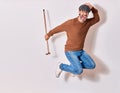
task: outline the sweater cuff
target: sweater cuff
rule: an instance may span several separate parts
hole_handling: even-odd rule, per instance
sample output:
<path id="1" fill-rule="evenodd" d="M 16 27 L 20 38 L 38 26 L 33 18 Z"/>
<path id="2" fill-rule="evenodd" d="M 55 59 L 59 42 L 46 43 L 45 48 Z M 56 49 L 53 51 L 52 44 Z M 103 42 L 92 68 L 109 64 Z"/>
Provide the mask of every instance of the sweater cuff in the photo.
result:
<path id="1" fill-rule="evenodd" d="M 46 34 L 49 36 L 49 37 L 53 35 L 49 32 L 49 33 Z"/>

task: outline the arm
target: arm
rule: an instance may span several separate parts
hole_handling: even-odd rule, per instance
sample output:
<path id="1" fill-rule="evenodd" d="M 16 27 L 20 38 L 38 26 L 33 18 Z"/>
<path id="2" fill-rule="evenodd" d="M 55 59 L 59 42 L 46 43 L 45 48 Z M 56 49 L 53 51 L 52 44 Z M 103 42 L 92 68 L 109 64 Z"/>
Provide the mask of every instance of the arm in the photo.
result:
<path id="1" fill-rule="evenodd" d="M 98 10 L 93 7 L 92 8 L 91 10 L 93 14 L 93 18 L 88 19 L 90 20 L 90 24 L 93 25 L 98 22 L 99 22 L 100 18 L 98 12 Z"/>
<path id="2" fill-rule="evenodd" d="M 89 3 L 85 3 L 85 5 L 89 6 L 89 7 L 91 10 L 93 14 L 93 18 L 88 19 L 90 20 L 90 24 L 93 25 L 99 21 L 100 19 L 98 12 L 98 10 L 93 7 L 94 6 Z"/>
<path id="3" fill-rule="evenodd" d="M 49 31 L 50 32 L 45 35 L 45 39 L 47 40 L 53 35 L 57 33 L 65 31 L 67 27 L 68 21 L 67 21 L 62 24 Z"/>

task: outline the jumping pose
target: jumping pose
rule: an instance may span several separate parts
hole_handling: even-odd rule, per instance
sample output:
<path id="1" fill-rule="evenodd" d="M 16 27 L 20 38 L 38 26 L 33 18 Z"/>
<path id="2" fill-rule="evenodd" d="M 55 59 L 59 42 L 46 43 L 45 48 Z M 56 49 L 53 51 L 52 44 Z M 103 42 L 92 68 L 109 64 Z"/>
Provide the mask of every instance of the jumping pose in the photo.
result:
<path id="1" fill-rule="evenodd" d="M 95 63 L 91 57 L 84 51 L 86 50 L 83 50 L 84 46 L 84 42 L 88 31 L 90 27 L 96 23 L 100 20 L 98 13 L 98 10 L 89 3 L 86 3 L 82 5 L 79 8 L 79 16 L 77 16 L 77 17 L 66 21 L 60 25 L 49 31 L 45 36 L 45 40 L 47 40 L 53 35 L 57 33 L 65 31 L 67 36 L 67 40 L 65 46 L 65 54 L 70 63 L 70 65 L 61 63 L 59 66 L 59 70 L 57 70 L 56 77 L 58 78 L 62 72 L 63 71 L 69 72 L 75 75 L 78 75 L 82 73 L 83 71 L 83 69 L 94 69 L 95 67 Z M 93 14 L 93 18 L 87 18 L 89 14 L 89 13 L 91 10 Z"/>

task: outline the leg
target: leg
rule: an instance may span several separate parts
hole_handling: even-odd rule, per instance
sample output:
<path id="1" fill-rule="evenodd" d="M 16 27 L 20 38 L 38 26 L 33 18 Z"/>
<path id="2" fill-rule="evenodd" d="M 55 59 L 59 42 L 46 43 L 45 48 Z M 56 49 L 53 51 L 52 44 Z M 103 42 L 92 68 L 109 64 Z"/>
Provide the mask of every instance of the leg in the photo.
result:
<path id="1" fill-rule="evenodd" d="M 83 71 L 80 61 L 78 57 L 79 54 L 80 56 L 80 53 L 79 52 L 75 52 L 69 51 L 70 52 L 65 52 L 66 56 L 70 63 L 70 65 L 65 64 L 61 64 L 60 67 L 61 70 L 69 72 L 75 74 L 81 74 Z"/>
<path id="2" fill-rule="evenodd" d="M 83 50 L 81 57 L 80 55 L 80 59 L 82 60 L 81 66 L 82 65 L 83 68 L 88 69 L 94 69 L 96 65 L 95 64 L 92 58 L 84 51 Z"/>

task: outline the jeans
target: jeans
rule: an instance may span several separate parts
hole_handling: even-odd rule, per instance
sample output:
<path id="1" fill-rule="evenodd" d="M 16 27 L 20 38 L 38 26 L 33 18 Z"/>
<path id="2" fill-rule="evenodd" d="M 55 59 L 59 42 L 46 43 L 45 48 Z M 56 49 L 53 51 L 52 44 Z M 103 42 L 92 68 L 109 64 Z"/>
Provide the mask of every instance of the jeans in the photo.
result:
<path id="1" fill-rule="evenodd" d="M 93 60 L 84 50 L 79 50 L 81 51 L 69 51 L 65 52 L 65 54 L 70 63 L 70 65 L 66 64 L 62 64 L 64 63 L 60 64 L 60 68 L 61 70 L 75 74 L 81 74 L 83 71 L 83 69 L 94 69 L 95 68 L 95 64 Z"/>

